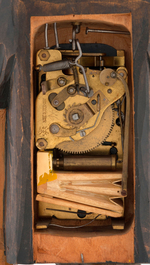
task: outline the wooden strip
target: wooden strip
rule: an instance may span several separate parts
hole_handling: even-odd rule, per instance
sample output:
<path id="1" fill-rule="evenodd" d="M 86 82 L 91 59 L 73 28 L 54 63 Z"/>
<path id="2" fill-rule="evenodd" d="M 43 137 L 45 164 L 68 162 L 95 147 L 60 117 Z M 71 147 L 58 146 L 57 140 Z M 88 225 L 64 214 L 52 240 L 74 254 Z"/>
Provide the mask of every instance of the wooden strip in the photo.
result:
<path id="1" fill-rule="evenodd" d="M 39 201 L 45 202 L 68 207 L 77 209 L 82 210 L 84 210 L 88 212 L 93 212 L 95 213 L 104 215 L 114 217 L 120 217 L 123 215 L 119 213 L 106 210 L 96 207 L 92 207 L 88 205 L 86 205 L 79 203 L 74 202 L 67 200 L 60 199 L 48 196 L 47 196 L 44 194 L 39 194 L 36 196 L 36 200 Z"/>
<path id="2" fill-rule="evenodd" d="M 38 194 L 39 193 L 50 195 L 59 198 L 67 200 L 73 201 L 84 204 L 109 210 L 119 212 L 123 214 L 123 204 L 121 200 L 121 198 L 119 204 L 111 200 L 112 199 L 116 198 L 120 198 L 120 195 L 118 194 L 114 196 L 110 194 L 108 195 L 101 194 L 100 191 L 97 193 L 93 192 L 92 187 L 87 190 L 82 189 L 84 190 L 75 189 L 71 186 L 68 188 L 59 186 L 60 181 L 57 178 L 56 180 L 48 182 L 37 187 Z"/>
<path id="3" fill-rule="evenodd" d="M 75 191 L 76 190 L 83 191 L 92 192 L 98 195 L 100 194 L 112 196 L 118 197 L 118 196 L 122 197 L 121 192 L 121 186 L 117 186 L 112 184 L 108 182 L 109 183 L 101 183 L 101 185 L 98 183 L 94 185 L 66 185 L 62 183 L 60 186 L 63 190 L 71 189 Z"/>
<path id="4" fill-rule="evenodd" d="M 3 228 L 3 193 L 4 189 L 5 173 L 5 131 L 6 113 L 6 109 L 0 109 L 0 145 L 1 149 L 0 156 L 0 184 L 1 182 L 0 189 L 0 263 L 1 265 L 5 265 L 4 247 L 4 243 Z"/>

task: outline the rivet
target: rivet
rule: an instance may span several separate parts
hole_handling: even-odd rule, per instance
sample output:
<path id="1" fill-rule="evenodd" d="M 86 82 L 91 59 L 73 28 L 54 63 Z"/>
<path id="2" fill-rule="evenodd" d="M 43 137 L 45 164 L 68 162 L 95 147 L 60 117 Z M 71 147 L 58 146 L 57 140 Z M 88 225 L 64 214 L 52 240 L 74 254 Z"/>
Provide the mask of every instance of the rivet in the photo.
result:
<path id="1" fill-rule="evenodd" d="M 43 52 L 41 56 L 43 57 L 41 58 L 46 58 L 46 54 L 44 53 Z"/>
<path id="2" fill-rule="evenodd" d="M 107 91 L 107 93 L 111 94 L 112 93 L 112 89 L 109 88 Z"/>

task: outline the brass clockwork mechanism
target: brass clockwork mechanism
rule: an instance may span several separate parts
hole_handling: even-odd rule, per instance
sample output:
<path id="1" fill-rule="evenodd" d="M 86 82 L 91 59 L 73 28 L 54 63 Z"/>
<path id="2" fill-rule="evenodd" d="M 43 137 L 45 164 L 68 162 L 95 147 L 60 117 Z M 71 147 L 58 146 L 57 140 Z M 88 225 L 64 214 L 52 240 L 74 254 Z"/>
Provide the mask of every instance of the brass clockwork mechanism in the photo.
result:
<path id="1" fill-rule="evenodd" d="M 111 77 L 111 73 L 117 74 L 111 69 L 106 69 L 101 72 L 98 70 L 93 70 L 87 69 L 86 74 L 90 89 L 89 95 L 86 91 L 86 88 L 84 84 L 84 79 L 78 68 L 76 68 L 79 80 L 78 88 L 74 83 L 74 79 L 67 81 L 67 76 L 61 73 L 61 78 L 64 78 L 66 84 L 62 87 L 57 87 L 47 91 L 45 95 L 41 90 L 36 101 L 36 134 L 37 146 L 39 149 L 43 149 L 43 145 L 39 146 L 39 139 L 43 139 L 47 142 L 46 149 L 50 149 L 57 148 L 70 153 L 83 153 L 94 149 L 105 141 L 110 134 L 114 124 L 114 103 L 121 98 L 122 98 L 125 92 L 123 84 L 115 77 Z M 109 81 L 113 84 L 111 86 L 104 85 L 109 77 Z M 58 73 L 57 79 L 60 79 L 60 73 Z M 106 79 L 104 81 L 104 74 Z"/>
<path id="2" fill-rule="evenodd" d="M 76 179 L 64 180 L 58 181 L 54 189 L 56 181 L 55 171 L 72 171 L 111 172 L 109 171 L 123 172 L 118 177 L 110 174 L 111 184 L 110 183 L 108 173 L 108 179 L 100 180 L 93 179 L 94 183 L 98 183 L 102 190 L 102 185 L 107 186 L 105 199 L 109 201 L 108 205 L 101 207 L 111 209 L 110 203 L 113 209 L 117 206 L 119 210 L 118 216 L 123 216 L 123 200 L 115 202 L 111 201 L 112 197 L 116 199 L 127 196 L 127 176 L 129 129 L 130 107 L 130 98 L 128 86 L 128 73 L 125 67 L 125 55 L 123 50 L 116 50 L 110 55 L 110 46 L 106 45 L 105 50 L 106 54 L 102 49 L 96 52 L 85 52 L 76 36 L 75 30 L 72 41 L 72 49 L 62 49 L 57 40 L 56 48 L 48 48 L 39 50 L 36 55 L 36 68 L 38 76 L 38 93 L 35 106 L 35 141 L 38 152 L 38 163 L 41 163 L 42 154 L 48 159 L 47 166 L 47 172 L 42 175 L 39 174 L 38 183 L 43 183 L 40 177 L 47 173 L 47 183 L 51 177 L 55 182 L 48 184 L 49 195 L 63 199 L 69 199 L 67 191 L 71 192 L 72 201 L 76 201 L 77 193 L 82 202 L 82 195 L 89 196 L 88 187 L 91 183 L 90 179 L 82 181 L 78 180 L 78 184 L 76 184 Z M 96 184 L 92 184 L 91 193 L 96 191 Z M 76 185 L 83 186 L 81 194 Z M 92 206 L 98 207 L 94 200 Z M 115 183 L 121 181 L 121 186 Z M 41 173 L 42 163 L 40 169 L 38 164 L 39 170 Z M 120 187 L 120 190 L 112 190 L 117 188 Z M 59 193 L 56 192 L 59 186 Z M 114 216 L 111 212 L 109 216 Z M 88 196 L 86 203 L 88 205 Z M 74 196 L 74 189 L 76 190 Z"/>

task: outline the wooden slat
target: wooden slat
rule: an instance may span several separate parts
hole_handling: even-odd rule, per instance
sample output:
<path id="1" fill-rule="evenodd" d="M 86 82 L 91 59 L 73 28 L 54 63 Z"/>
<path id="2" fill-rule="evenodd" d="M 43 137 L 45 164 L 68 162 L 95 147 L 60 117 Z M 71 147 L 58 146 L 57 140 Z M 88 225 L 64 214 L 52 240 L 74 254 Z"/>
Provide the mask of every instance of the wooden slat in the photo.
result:
<path id="1" fill-rule="evenodd" d="M 93 173 L 85 172 L 79 173 L 81 172 L 71 172 L 49 173 L 48 170 L 49 161 L 48 158 L 48 152 L 38 152 L 37 171 L 37 178 L 38 184 L 37 189 L 38 193 L 47 194 L 59 198 L 76 202 L 96 207 L 99 207 L 108 210 L 117 212 L 123 214 L 123 203 L 121 199 L 120 199 L 119 203 L 114 202 L 112 199 L 121 197 L 121 190 L 120 186 L 114 183 L 115 182 L 120 181 L 122 177 L 122 173 L 118 172 L 97 172 Z M 46 165 L 47 171 L 45 173 L 45 167 L 42 167 L 42 161 L 44 157 L 44 165 Z M 47 159 L 47 165 L 46 162 L 46 157 Z M 41 174 L 43 169 L 43 174 Z"/>
<path id="2" fill-rule="evenodd" d="M 42 194 L 38 194 L 36 197 L 36 200 L 48 203 L 56 204 L 57 205 L 64 206 L 81 210 L 84 210 L 88 212 L 93 212 L 99 214 L 105 215 L 108 216 L 116 217 L 120 217 L 123 216 L 119 213 L 106 210 L 97 207 L 93 207 L 79 203 L 68 201 L 70 200 L 65 200 L 56 198 Z"/>

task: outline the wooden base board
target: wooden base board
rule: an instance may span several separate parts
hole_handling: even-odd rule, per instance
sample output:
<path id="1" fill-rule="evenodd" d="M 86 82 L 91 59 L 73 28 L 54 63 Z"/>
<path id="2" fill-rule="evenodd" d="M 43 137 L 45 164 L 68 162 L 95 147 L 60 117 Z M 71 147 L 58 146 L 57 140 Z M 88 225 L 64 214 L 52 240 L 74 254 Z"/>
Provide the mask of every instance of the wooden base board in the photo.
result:
<path id="1" fill-rule="evenodd" d="M 134 221 L 129 231 L 123 235 L 124 234 L 109 236 L 106 235 L 96 236 L 96 234 L 85 237 L 83 237 L 81 233 L 80 237 L 71 237 L 67 236 L 55 235 L 53 233 L 49 234 L 39 233 L 34 233 L 34 259 L 39 263 L 45 262 L 60 263 L 81 263 L 81 252 L 83 255 L 85 263 L 110 262 L 109 261 L 113 262 L 122 263 L 134 263 Z"/>

